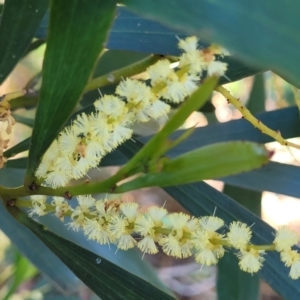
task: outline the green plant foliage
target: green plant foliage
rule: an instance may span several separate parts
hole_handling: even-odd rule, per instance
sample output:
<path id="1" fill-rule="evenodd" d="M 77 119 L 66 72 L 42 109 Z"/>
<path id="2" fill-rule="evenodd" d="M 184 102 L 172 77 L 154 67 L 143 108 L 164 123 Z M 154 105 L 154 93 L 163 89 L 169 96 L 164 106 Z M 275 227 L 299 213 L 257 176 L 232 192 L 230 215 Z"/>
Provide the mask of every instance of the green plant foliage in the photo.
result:
<path id="1" fill-rule="evenodd" d="M 218 269 L 217 288 L 219 300 L 226 300 L 229 298 L 239 300 L 254 300 L 259 298 L 259 278 L 258 274 L 248 274 L 240 270 L 237 264 L 237 257 L 231 253 L 218 262 Z M 262 193 L 228 185 L 225 185 L 223 192 L 251 211 L 260 217 L 261 215 L 261 203 Z M 255 76 L 250 95 L 248 100 L 247 107 L 253 114 L 264 110 L 265 96 L 264 77 L 263 73 Z M 230 275 L 229 277 L 228 270 L 230 269 Z M 246 287 L 250 286 L 250 288 Z"/>
<path id="2" fill-rule="evenodd" d="M 57 1 L 53 0 L 51 8 L 50 25 L 49 34 L 47 40 L 48 45 L 45 55 L 43 70 L 43 81 L 40 94 L 40 98 L 33 131 L 29 156 L 29 170 L 28 168 L 26 183 L 30 184 L 34 178 L 33 174 L 39 163 L 41 158 L 56 136 L 76 105 L 93 70 L 97 59 L 103 48 L 107 33 L 113 19 L 115 10 L 115 1 L 88 1 L 74 0 L 67 2 Z M 60 84 L 64 81 L 64 85 Z"/>
<path id="3" fill-rule="evenodd" d="M 26 139 L 14 146 L 10 148 L 6 151 L 5 152 L 5 157 L 8 158 L 9 158 L 16 155 L 29 149 L 30 142 L 30 138 L 28 138 Z"/>
<path id="4" fill-rule="evenodd" d="M 119 186 L 118 191 L 122 191 L 158 185 L 165 186 L 175 185 L 193 182 L 205 179 L 212 179 L 249 170 L 260 167 L 268 162 L 268 153 L 265 148 L 257 144 L 242 142 L 230 142 L 226 143 L 219 143 L 204 147 L 185 154 L 171 161 L 162 161 L 161 170 L 159 161 L 157 165 L 158 170 L 149 173 L 139 177 L 132 181 Z"/>
<path id="5" fill-rule="evenodd" d="M 20 115 L 14 114 L 13 115 L 14 119 L 18 122 L 28 126 L 31 127 L 33 127 L 34 123 L 34 119 L 24 117 Z"/>
<path id="6" fill-rule="evenodd" d="M 48 7 L 48 0 L 26 0 L 22 1 L 14 0 L 6 0 L 3 12 L 1 19 L 0 28 L 0 84 L 3 82 L 26 52 L 45 13 Z"/>
<path id="7" fill-rule="evenodd" d="M 258 274 L 249 274 L 241 271 L 238 265 L 238 258 L 232 253 L 227 253 L 230 254 L 225 256 L 218 262 L 218 269 L 217 288 L 219 300 L 225 300 L 229 299 L 236 300 L 255 300 L 259 298 L 259 278 Z M 262 193 L 226 185 L 223 191 L 224 193 L 260 217 L 261 207 L 261 199 Z M 227 272 L 230 268 L 230 274 Z"/>
<path id="8" fill-rule="evenodd" d="M 232 0 L 226 3 L 222 0 L 210 1 L 209 0 L 201 1 L 193 0 L 170 2 L 167 0 L 146 1 L 148 0 L 123 0 L 122 2 L 135 12 L 161 22 L 167 25 L 189 33 L 198 35 L 207 41 L 212 41 L 220 43 L 252 64 L 274 70 L 286 78 L 293 84 L 299 87 L 300 77 L 300 72 L 298 66 L 294 63 L 298 57 L 299 42 L 298 37 L 299 28 L 298 15 L 300 5 L 297 0 L 289 0 L 282 6 L 278 6 L 268 0 L 262 3 L 257 1 L 253 2 L 236 0 Z M 286 45 L 289 45 L 288 50 Z"/>
<path id="9" fill-rule="evenodd" d="M 7 169 L 8 168 L 11 168 L 26 169 L 28 161 L 28 158 L 27 157 L 23 157 L 21 158 L 8 160 L 6 164 Z"/>

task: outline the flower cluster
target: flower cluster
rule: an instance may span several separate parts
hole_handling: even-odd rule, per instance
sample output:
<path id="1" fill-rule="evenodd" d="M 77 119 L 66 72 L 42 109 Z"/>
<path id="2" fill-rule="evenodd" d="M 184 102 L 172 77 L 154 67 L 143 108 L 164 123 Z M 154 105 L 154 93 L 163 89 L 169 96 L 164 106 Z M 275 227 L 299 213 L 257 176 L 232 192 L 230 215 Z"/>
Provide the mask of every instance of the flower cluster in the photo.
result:
<path id="1" fill-rule="evenodd" d="M 207 71 L 208 75 L 223 76 L 228 64 L 216 60 L 216 56 L 229 55 L 222 47 L 212 46 L 201 50 L 197 49 L 198 41 L 196 37 L 189 37 L 179 41 L 179 47 L 183 52 L 179 59 L 179 65 L 177 70 L 170 68 L 171 62 L 166 59 L 162 59 L 147 69 L 150 79 L 150 86 L 141 81 L 128 78 L 122 80 L 115 90 L 115 95 L 105 95 L 94 102 L 95 112 L 89 114 L 83 113 L 78 115 L 71 125 L 66 127 L 52 144 L 45 154 L 35 174 L 45 185 L 55 188 L 66 185 L 72 179 L 78 179 L 84 177 L 90 169 L 98 166 L 103 156 L 131 137 L 132 133 L 131 125 L 136 122 L 146 122 L 151 119 L 155 119 L 168 114 L 170 107 L 166 102 L 180 103 L 196 89 L 203 71 Z"/>
<path id="2" fill-rule="evenodd" d="M 290 270 L 290 278 L 295 279 L 300 278 L 300 254 L 295 250 L 291 250 L 292 246 L 298 243 L 299 239 L 298 235 L 287 226 L 281 227 L 277 232 L 272 245 L 255 245 L 250 242 L 252 234 L 250 227 L 244 223 L 235 221 L 230 224 L 226 233 L 224 221 L 220 218 L 215 216 L 206 216 L 198 218 L 182 213 L 170 213 L 163 207 L 152 206 L 145 211 L 141 212 L 137 203 L 133 202 L 123 202 L 118 199 L 108 199 L 96 200 L 91 195 L 77 196 L 78 207 L 70 208 L 68 201 L 61 197 L 55 197 L 51 203 L 47 205 L 45 196 L 32 196 L 30 215 L 42 216 L 53 211 L 62 221 L 66 215 L 72 219 L 66 225 L 71 229 L 77 231 L 82 230 L 89 240 L 93 240 L 101 244 L 109 244 L 114 243 L 119 249 L 126 250 L 136 246 L 144 253 L 154 254 L 158 252 L 160 247 L 165 254 L 178 258 L 184 258 L 193 256 L 199 264 L 210 265 L 215 265 L 224 254 L 226 249 L 233 249 L 238 257 L 240 269 L 246 272 L 255 273 L 261 269 L 264 259 L 263 255 L 269 250 L 279 252 L 281 259 Z M 17 200 L 16 205 L 20 204 L 22 200 Z"/>

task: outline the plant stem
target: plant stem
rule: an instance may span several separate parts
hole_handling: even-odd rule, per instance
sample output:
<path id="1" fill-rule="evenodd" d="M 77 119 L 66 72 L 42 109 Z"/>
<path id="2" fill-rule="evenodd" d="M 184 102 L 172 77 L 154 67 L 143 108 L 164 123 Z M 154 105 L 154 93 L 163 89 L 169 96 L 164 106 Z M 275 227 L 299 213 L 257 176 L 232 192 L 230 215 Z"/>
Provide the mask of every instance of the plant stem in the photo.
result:
<path id="1" fill-rule="evenodd" d="M 282 145 L 289 146 L 300 150 L 300 145 L 290 142 L 284 139 L 279 131 L 275 131 L 271 129 L 265 125 L 259 120 L 253 116 L 251 112 L 243 105 L 240 103 L 239 99 L 238 99 L 231 95 L 229 91 L 227 90 L 222 86 L 219 86 L 214 89 L 220 93 L 227 99 L 228 103 L 231 103 L 234 107 L 240 111 L 244 118 L 252 124 L 263 133 L 271 137 Z"/>
<path id="2" fill-rule="evenodd" d="M 135 75 L 145 71 L 147 67 L 157 62 L 161 57 L 158 55 L 149 55 L 149 56 L 139 61 L 112 72 L 99 77 L 93 78 L 90 80 L 85 88 L 84 92 L 88 92 L 96 89 L 105 86 L 118 83 L 121 79 Z"/>

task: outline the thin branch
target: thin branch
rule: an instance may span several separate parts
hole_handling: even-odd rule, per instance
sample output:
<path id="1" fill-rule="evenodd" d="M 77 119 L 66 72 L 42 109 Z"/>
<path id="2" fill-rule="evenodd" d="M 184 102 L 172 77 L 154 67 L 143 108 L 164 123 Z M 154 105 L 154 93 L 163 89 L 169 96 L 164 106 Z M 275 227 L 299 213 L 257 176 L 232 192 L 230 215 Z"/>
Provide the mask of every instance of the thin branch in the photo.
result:
<path id="1" fill-rule="evenodd" d="M 275 131 L 271 129 L 265 125 L 259 120 L 253 116 L 251 112 L 236 98 L 230 94 L 231 93 L 222 86 L 220 86 L 215 88 L 215 90 L 222 94 L 227 100 L 229 104 L 230 103 L 237 109 L 240 111 L 244 118 L 252 124 L 259 130 L 261 131 L 261 133 L 265 134 L 271 137 L 275 140 L 282 145 L 289 146 L 300 150 L 300 145 L 298 145 L 289 141 L 288 141 L 282 137 L 280 132 L 279 131 Z"/>

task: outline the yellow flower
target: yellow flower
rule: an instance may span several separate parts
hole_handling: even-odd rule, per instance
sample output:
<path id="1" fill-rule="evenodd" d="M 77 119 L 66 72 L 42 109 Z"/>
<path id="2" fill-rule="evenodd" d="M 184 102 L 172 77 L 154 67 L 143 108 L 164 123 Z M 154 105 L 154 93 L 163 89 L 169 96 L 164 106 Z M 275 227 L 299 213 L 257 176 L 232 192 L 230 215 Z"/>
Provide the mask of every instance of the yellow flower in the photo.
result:
<path id="1" fill-rule="evenodd" d="M 237 249 L 241 249 L 245 247 L 249 242 L 251 238 L 252 234 L 252 233 L 249 227 L 244 223 L 235 221 L 231 223 L 229 228 L 230 230 L 227 234 L 227 239 L 232 246 Z"/>
<path id="2" fill-rule="evenodd" d="M 193 245 L 191 240 L 192 232 L 195 228 L 198 222 L 194 219 L 191 219 L 190 216 L 183 213 L 174 213 L 169 215 L 170 226 L 167 227 L 170 229 L 170 233 L 164 236 L 159 239 L 159 244 L 163 247 L 163 251 L 168 255 L 171 255 L 180 258 L 184 258 L 192 255 L 191 249 Z"/>
<path id="3" fill-rule="evenodd" d="M 275 245 L 277 251 L 285 251 L 290 249 L 290 247 L 297 244 L 299 240 L 299 237 L 296 231 L 293 230 L 287 226 L 281 226 L 276 233 L 275 238 L 273 242 Z"/>
<path id="4" fill-rule="evenodd" d="M 262 250 L 257 250 L 253 248 L 248 249 L 250 250 L 245 250 L 241 249 L 239 253 L 237 255 L 239 259 L 239 263 L 240 269 L 244 271 L 252 274 L 258 272 L 262 266 L 264 259 L 262 256 L 265 252 Z"/>
<path id="5" fill-rule="evenodd" d="M 283 261 L 287 267 L 291 267 L 289 275 L 292 279 L 296 279 L 300 278 L 300 255 L 296 250 L 292 250 L 288 249 L 289 250 L 282 251 L 280 254 L 281 261 Z"/>
<path id="6" fill-rule="evenodd" d="M 42 216 L 48 213 L 46 211 L 46 207 L 45 203 L 47 198 L 46 196 L 34 195 L 36 196 L 30 196 L 30 200 L 32 201 L 32 208 L 29 209 L 29 216 L 32 217 L 33 215 Z"/>

